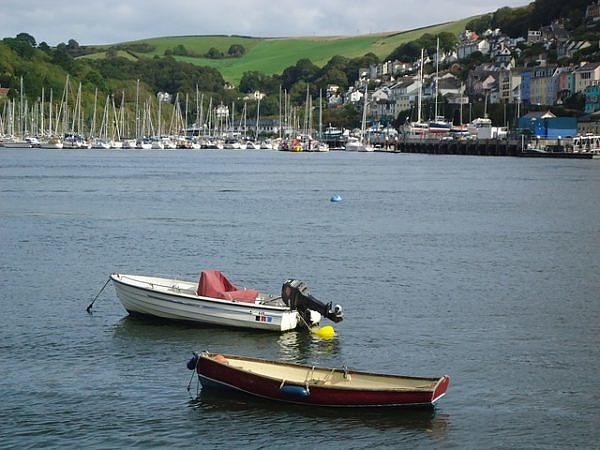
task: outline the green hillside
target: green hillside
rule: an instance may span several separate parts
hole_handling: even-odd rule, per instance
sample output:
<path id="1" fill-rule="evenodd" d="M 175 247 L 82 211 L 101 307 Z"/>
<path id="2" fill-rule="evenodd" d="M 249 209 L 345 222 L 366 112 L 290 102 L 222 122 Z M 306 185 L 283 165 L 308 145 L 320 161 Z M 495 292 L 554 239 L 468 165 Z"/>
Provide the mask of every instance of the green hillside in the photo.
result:
<path id="1" fill-rule="evenodd" d="M 130 42 L 126 42 L 110 47 L 130 49 L 128 53 L 139 58 L 150 58 L 163 55 L 177 46 L 183 46 L 190 54 L 205 55 L 212 47 L 226 54 L 231 45 L 242 45 L 247 51 L 242 57 L 233 58 L 213 59 L 202 57 L 174 56 L 178 60 L 215 68 L 220 72 L 225 80 L 237 85 L 245 71 L 258 71 L 270 75 L 281 73 L 285 68 L 295 65 L 298 59 L 309 58 L 316 66 L 324 66 L 335 54 L 353 59 L 371 52 L 382 59 L 386 57 L 399 45 L 416 39 L 425 33 L 435 34 L 443 32 L 449 32 L 457 35 L 472 18 L 467 18 L 462 20 L 404 32 L 373 34 L 357 36 L 326 37 L 257 38 L 238 36 L 190 36 L 154 38 Z M 139 52 L 134 49 L 143 44 L 147 44 L 153 49 L 148 52 Z M 100 58 L 106 55 L 104 51 L 83 56 L 86 58 Z M 108 49 L 107 45 L 97 48 Z"/>

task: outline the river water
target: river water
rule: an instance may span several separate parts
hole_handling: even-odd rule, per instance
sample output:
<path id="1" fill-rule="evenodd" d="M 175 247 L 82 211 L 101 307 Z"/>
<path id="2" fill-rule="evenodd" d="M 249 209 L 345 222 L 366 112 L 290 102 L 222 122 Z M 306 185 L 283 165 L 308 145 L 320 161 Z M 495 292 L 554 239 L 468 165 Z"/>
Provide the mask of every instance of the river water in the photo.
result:
<path id="1" fill-rule="evenodd" d="M 0 393 L 1 448 L 411 448 L 597 448 L 600 435 L 598 379 L 600 363 L 600 161 L 588 161 L 338 152 L 303 154 L 263 151 L 60 151 L 0 149 Z M 346 319 L 335 326 L 338 335 L 329 342 L 299 331 L 277 334 L 161 323 L 129 318 L 109 285 L 98 297 L 91 316 L 84 311 L 112 272 L 171 276 L 195 280 L 202 269 L 222 269 L 236 284 L 278 293 L 285 278 L 304 279 L 315 297 L 343 305 Z M 451 375 L 449 391 L 433 411 L 409 410 L 344 411 L 291 406 L 198 392 L 186 365 L 192 351 L 205 350 L 372 371 L 419 376 Z M 332 195 L 341 195 L 342 202 L 329 202 Z"/>

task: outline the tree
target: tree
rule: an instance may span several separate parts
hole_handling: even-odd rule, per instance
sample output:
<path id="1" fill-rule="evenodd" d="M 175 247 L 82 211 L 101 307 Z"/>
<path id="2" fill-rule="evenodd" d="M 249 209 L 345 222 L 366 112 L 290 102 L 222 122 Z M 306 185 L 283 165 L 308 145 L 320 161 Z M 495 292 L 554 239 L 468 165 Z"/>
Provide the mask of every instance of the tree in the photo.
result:
<path id="1" fill-rule="evenodd" d="M 239 88 L 240 92 L 247 93 L 256 92 L 254 91 L 260 90 L 261 78 L 264 74 L 258 71 L 245 71 L 240 79 Z"/>
<path id="2" fill-rule="evenodd" d="M 273 77 L 264 74 L 264 73 L 257 71 L 248 71 L 243 74 L 239 86 L 239 91 L 245 93 L 251 93 L 256 91 L 260 91 L 266 93 L 272 93 L 278 90 L 279 83 L 276 83 Z"/>
<path id="3" fill-rule="evenodd" d="M 214 47 L 211 47 L 206 54 L 206 57 L 210 59 L 220 59 L 224 57 L 223 53 L 221 51 Z"/>
<path id="4" fill-rule="evenodd" d="M 345 72 L 338 68 L 332 68 L 326 72 L 320 77 L 315 80 L 315 85 L 317 89 L 326 89 L 328 85 L 335 85 L 339 86 L 342 90 L 346 90 L 349 85 L 348 77 L 347 77 Z"/>
<path id="5" fill-rule="evenodd" d="M 227 55 L 230 57 L 239 57 L 243 56 L 246 52 L 246 50 L 242 45 L 238 44 L 232 44 L 229 48 Z"/>
<path id="6" fill-rule="evenodd" d="M 34 37 L 27 33 L 22 32 L 16 35 L 16 39 L 23 42 L 27 43 L 32 48 L 36 46 L 36 41 Z"/>
<path id="7" fill-rule="evenodd" d="M 510 8 L 506 7 L 498 9 L 493 16 L 492 28 L 500 28 L 505 33 L 513 37 L 521 36 L 526 37 L 526 30 L 539 26 L 539 25 L 532 25 L 530 6 L 519 8 Z"/>
<path id="8" fill-rule="evenodd" d="M 49 45 L 44 41 L 40 43 L 39 42 L 38 48 L 45 52 L 45 53 L 49 54 L 51 53 L 51 49 Z"/>
<path id="9" fill-rule="evenodd" d="M 392 51 L 392 52 L 386 59 L 388 60 L 411 61 L 411 62 L 419 58 L 421 49 L 416 42 L 412 41 L 410 42 L 404 43 Z"/>
<path id="10" fill-rule="evenodd" d="M 289 89 L 289 96 L 293 104 L 300 105 L 305 103 L 306 98 L 307 82 L 303 80 L 299 80 Z"/>
<path id="11" fill-rule="evenodd" d="M 275 116 L 279 114 L 279 95 L 277 92 L 277 95 L 273 94 L 266 97 L 261 100 L 260 107 L 260 113 L 261 117 L 271 116 Z"/>
<path id="12" fill-rule="evenodd" d="M 26 33 L 20 33 L 14 38 L 6 38 L 2 41 L 18 55 L 23 58 L 27 59 L 31 59 L 34 54 L 35 43 L 35 39 L 30 35 Z"/>
<path id="13" fill-rule="evenodd" d="M 59 44 L 53 54 L 52 58 L 52 62 L 62 67 L 66 72 L 72 72 L 74 65 L 74 61 L 72 57 L 66 50 L 66 46 L 64 43 L 62 47 Z"/>
<path id="14" fill-rule="evenodd" d="M 350 129 L 355 128 L 360 126 L 362 118 L 362 115 L 353 105 L 349 104 L 340 109 L 324 109 L 323 114 L 323 122 L 336 127 Z"/>
<path id="15" fill-rule="evenodd" d="M 528 15 L 529 26 L 532 28 L 538 28 L 539 26 L 546 25 L 550 23 L 557 18 L 562 17 L 568 17 L 572 11 L 577 10 L 585 12 L 587 6 L 592 3 L 590 0 L 571 0 L 567 1 L 563 0 L 536 0 L 535 2 L 530 4 L 531 8 Z"/>
<path id="16" fill-rule="evenodd" d="M 78 50 L 79 48 L 79 43 L 75 40 L 70 38 L 67 44 L 67 48 L 70 50 Z"/>
<path id="17" fill-rule="evenodd" d="M 458 43 L 458 39 L 456 35 L 452 33 L 447 32 L 443 32 L 438 35 L 439 39 L 440 47 L 441 52 L 442 51 L 448 52 L 453 51 Z"/>
<path id="18" fill-rule="evenodd" d="M 313 78 L 315 74 L 320 70 L 316 65 L 312 63 L 310 59 L 304 58 L 297 61 L 296 66 L 300 71 L 302 79 L 307 81 Z"/>
<path id="19" fill-rule="evenodd" d="M 285 69 L 281 75 L 282 87 L 287 90 L 291 89 L 291 87 L 299 81 L 312 82 L 319 72 L 319 68 L 306 58 L 298 60 L 295 66 L 291 66 Z"/>
<path id="20" fill-rule="evenodd" d="M 173 48 L 172 53 L 173 55 L 184 56 L 188 56 L 188 51 L 184 45 L 183 44 L 179 44 Z"/>
<path id="21" fill-rule="evenodd" d="M 100 90 L 103 91 L 107 90 L 107 84 L 105 80 L 99 72 L 95 70 L 90 70 L 85 77 L 83 81 L 90 84 L 91 86 L 96 87 Z"/>
<path id="22" fill-rule="evenodd" d="M 485 14 L 474 19 L 470 21 L 465 25 L 465 29 L 472 31 L 478 34 L 481 34 L 492 27 L 493 14 Z"/>

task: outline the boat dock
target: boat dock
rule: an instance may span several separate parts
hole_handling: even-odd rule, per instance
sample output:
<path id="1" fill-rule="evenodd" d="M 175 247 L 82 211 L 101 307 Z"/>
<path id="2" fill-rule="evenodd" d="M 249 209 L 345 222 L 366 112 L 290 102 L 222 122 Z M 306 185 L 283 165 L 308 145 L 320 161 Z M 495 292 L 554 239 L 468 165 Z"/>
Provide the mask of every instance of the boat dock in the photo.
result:
<path id="1" fill-rule="evenodd" d="M 565 147 L 558 147 L 552 148 L 546 151 L 541 151 L 523 150 L 522 142 L 515 140 L 490 139 L 488 140 L 431 140 L 415 141 L 411 142 L 399 140 L 386 148 L 378 149 L 380 151 L 448 155 L 500 156 L 530 157 L 543 158 L 600 159 L 600 153 L 588 151 L 572 152 L 574 151 L 565 151 Z"/>

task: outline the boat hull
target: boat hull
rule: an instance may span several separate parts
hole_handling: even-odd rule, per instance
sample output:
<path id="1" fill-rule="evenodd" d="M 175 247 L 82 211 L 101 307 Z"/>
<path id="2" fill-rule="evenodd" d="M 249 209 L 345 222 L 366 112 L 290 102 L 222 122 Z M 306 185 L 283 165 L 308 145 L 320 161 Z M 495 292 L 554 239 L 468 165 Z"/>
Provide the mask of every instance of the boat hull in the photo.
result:
<path id="1" fill-rule="evenodd" d="M 286 307 L 272 306 L 258 304 L 232 300 L 225 300 L 199 296 L 195 294 L 196 284 L 191 282 L 161 278 L 119 274 L 110 275 L 118 298 L 124 307 L 130 314 L 150 316 L 157 318 L 211 325 L 257 329 L 271 331 L 284 331 L 293 329 L 298 326 L 298 313 Z"/>
<path id="2" fill-rule="evenodd" d="M 227 389 L 272 400 L 291 403 L 333 407 L 390 407 L 409 406 L 432 407 L 446 392 L 450 380 L 448 376 L 437 378 L 415 378 L 327 368 L 318 368 L 296 364 L 276 362 L 254 358 L 203 353 L 198 358 L 195 368 L 203 389 Z"/>

